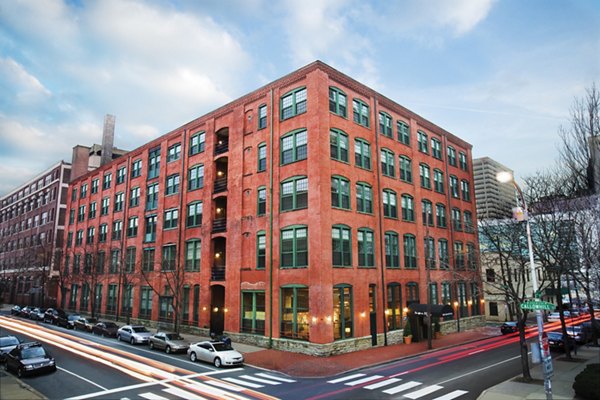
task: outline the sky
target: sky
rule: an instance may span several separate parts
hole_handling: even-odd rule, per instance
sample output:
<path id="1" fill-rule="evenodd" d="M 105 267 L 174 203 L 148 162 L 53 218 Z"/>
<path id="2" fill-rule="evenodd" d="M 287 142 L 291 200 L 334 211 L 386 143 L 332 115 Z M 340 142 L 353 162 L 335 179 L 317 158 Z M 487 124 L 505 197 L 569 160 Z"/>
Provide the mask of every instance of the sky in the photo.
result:
<path id="1" fill-rule="evenodd" d="M 404 0 L 400 1 L 334 0 L 273 1 L 267 0 L 0 0 L 0 196 L 6 194 L 61 160 L 70 162 L 73 146 L 101 143 L 104 115 L 116 115 L 115 146 L 131 150 L 272 81 L 318 59 L 343 72 L 472 144 L 474 157 L 488 156 L 510 167 L 519 179 L 555 165 L 558 157 L 558 127 L 567 126 L 574 99 L 583 97 L 593 83 L 600 84 L 600 2 L 596 0 Z"/>

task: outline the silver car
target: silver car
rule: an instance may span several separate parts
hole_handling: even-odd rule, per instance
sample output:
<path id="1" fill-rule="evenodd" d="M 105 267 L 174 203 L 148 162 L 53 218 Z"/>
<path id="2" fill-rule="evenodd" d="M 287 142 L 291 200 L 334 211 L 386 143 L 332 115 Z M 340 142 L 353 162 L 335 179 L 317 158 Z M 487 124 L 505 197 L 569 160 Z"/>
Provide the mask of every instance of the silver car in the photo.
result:
<path id="1" fill-rule="evenodd" d="M 187 352 L 189 357 L 192 362 L 199 360 L 211 363 L 216 367 L 242 365 L 244 361 L 243 355 L 231 347 L 231 345 L 221 342 L 216 342 L 204 341 L 191 344 Z"/>
<path id="2" fill-rule="evenodd" d="M 155 349 L 164 350 L 168 354 L 172 352 L 185 352 L 189 348 L 190 344 L 182 337 L 177 333 L 173 332 L 158 332 L 149 338 L 149 345 L 151 349 Z"/>
<path id="3" fill-rule="evenodd" d="M 118 329 L 117 334 L 117 339 L 130 342 L 132 344 L 147 344 L 149 341 L 149 337 L 153 335 L 143 326 L 139 325 L 126 325 Z"/>

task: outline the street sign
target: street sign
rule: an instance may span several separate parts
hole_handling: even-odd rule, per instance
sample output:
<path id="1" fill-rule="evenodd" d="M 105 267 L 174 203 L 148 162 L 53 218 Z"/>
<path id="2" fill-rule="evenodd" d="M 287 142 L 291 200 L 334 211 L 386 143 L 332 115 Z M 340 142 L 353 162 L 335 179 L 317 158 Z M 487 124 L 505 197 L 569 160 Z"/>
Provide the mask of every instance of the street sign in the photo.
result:
<path id="1" fill-rule="evenodd" d="M 543 363 L 544 375 L 545 379 L 551 379 L 553 376 L 553 368 L 552 359 L 549 355 L 549 357 L 544 358 Z"/>
<path id="2" fill-rule="evenodd" d="M 526 301 L 520 304 L 521 309 L 538 310 L 548 310 L 552 311 L 557 307 L 552 303 L 539 300 L 533 300 L 529 301 Z"/>

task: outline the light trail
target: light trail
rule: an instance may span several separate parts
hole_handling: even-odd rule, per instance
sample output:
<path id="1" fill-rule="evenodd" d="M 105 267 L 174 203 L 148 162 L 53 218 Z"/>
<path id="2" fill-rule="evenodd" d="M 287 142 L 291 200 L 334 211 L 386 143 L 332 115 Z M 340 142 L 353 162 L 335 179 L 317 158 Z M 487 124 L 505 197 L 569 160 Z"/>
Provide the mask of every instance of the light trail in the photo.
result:
<path id="1" fill-rule="evenodd" d="M 40 341 L 47 342 L 66 351 L 73 353 L 79 356 L 102 364 L 147 383 L 156 384 L 175 389 L 172 385 L 176 385 L 184 389 L 215 399 L 238 400 L 246 400 L 247 397 L 217 389 L 213 386 L 209 386 L 194 380 L 190 376 L 205 381 L 221 381 L 210 376 L 211 372 L 198 374 L 191 371 L 173 366 L 159 361 L 153 360 L 81 338 L 75 338 L 71 335 L 49 329 L 43 326 L 2 316 L 0 316 L 0 326 L 23 333 Z M 274 400 L 277 398 L 240 386 L 238 392 L 262 400 Z M 102 395 L 99 391 L 95 397 Z"/>

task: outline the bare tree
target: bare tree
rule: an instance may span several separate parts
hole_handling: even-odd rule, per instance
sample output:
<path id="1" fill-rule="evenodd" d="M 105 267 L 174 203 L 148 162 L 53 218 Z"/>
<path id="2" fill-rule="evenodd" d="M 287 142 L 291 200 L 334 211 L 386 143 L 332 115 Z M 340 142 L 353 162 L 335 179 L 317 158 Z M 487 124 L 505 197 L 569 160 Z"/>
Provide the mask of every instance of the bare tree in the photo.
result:
<path id="1" fill-rule="evenodd" d="M 511 318 L 516 320 L 519 331 L 521 364 L 523 380 L 532 381 L 529 364 L 525 329 L 528 311 L 521 309 L 521 304 L 531 296 L 530 285 L 530 269 L 525 228 L 522 224 L 506 219 L 507 220 L 480 220 L 479 229 L 482 262 L 486 265 L 492 266 L 491 271 L 486 271 L 486 295 L 504 299 L 510 313 Z M 545 283 L 541 281 L 540 288 Z"/>
<path id="2" fill-rule="evenodd" d="M 591 148 L 592 142 L 591 138 L 597 138 L 600 134 L 600 92 L 594 82 L 583 98 L 576 98 L 571 108 L 570 125 L 566 127 L 559 127 L 559 134 L 561 141 L 559 149 L 562 165 L 566 167 L 569 177 L 565 182 L 568 192 L 577 195 L 582 195 L 600 191 L 600 176 L 595 175 Z"/>

